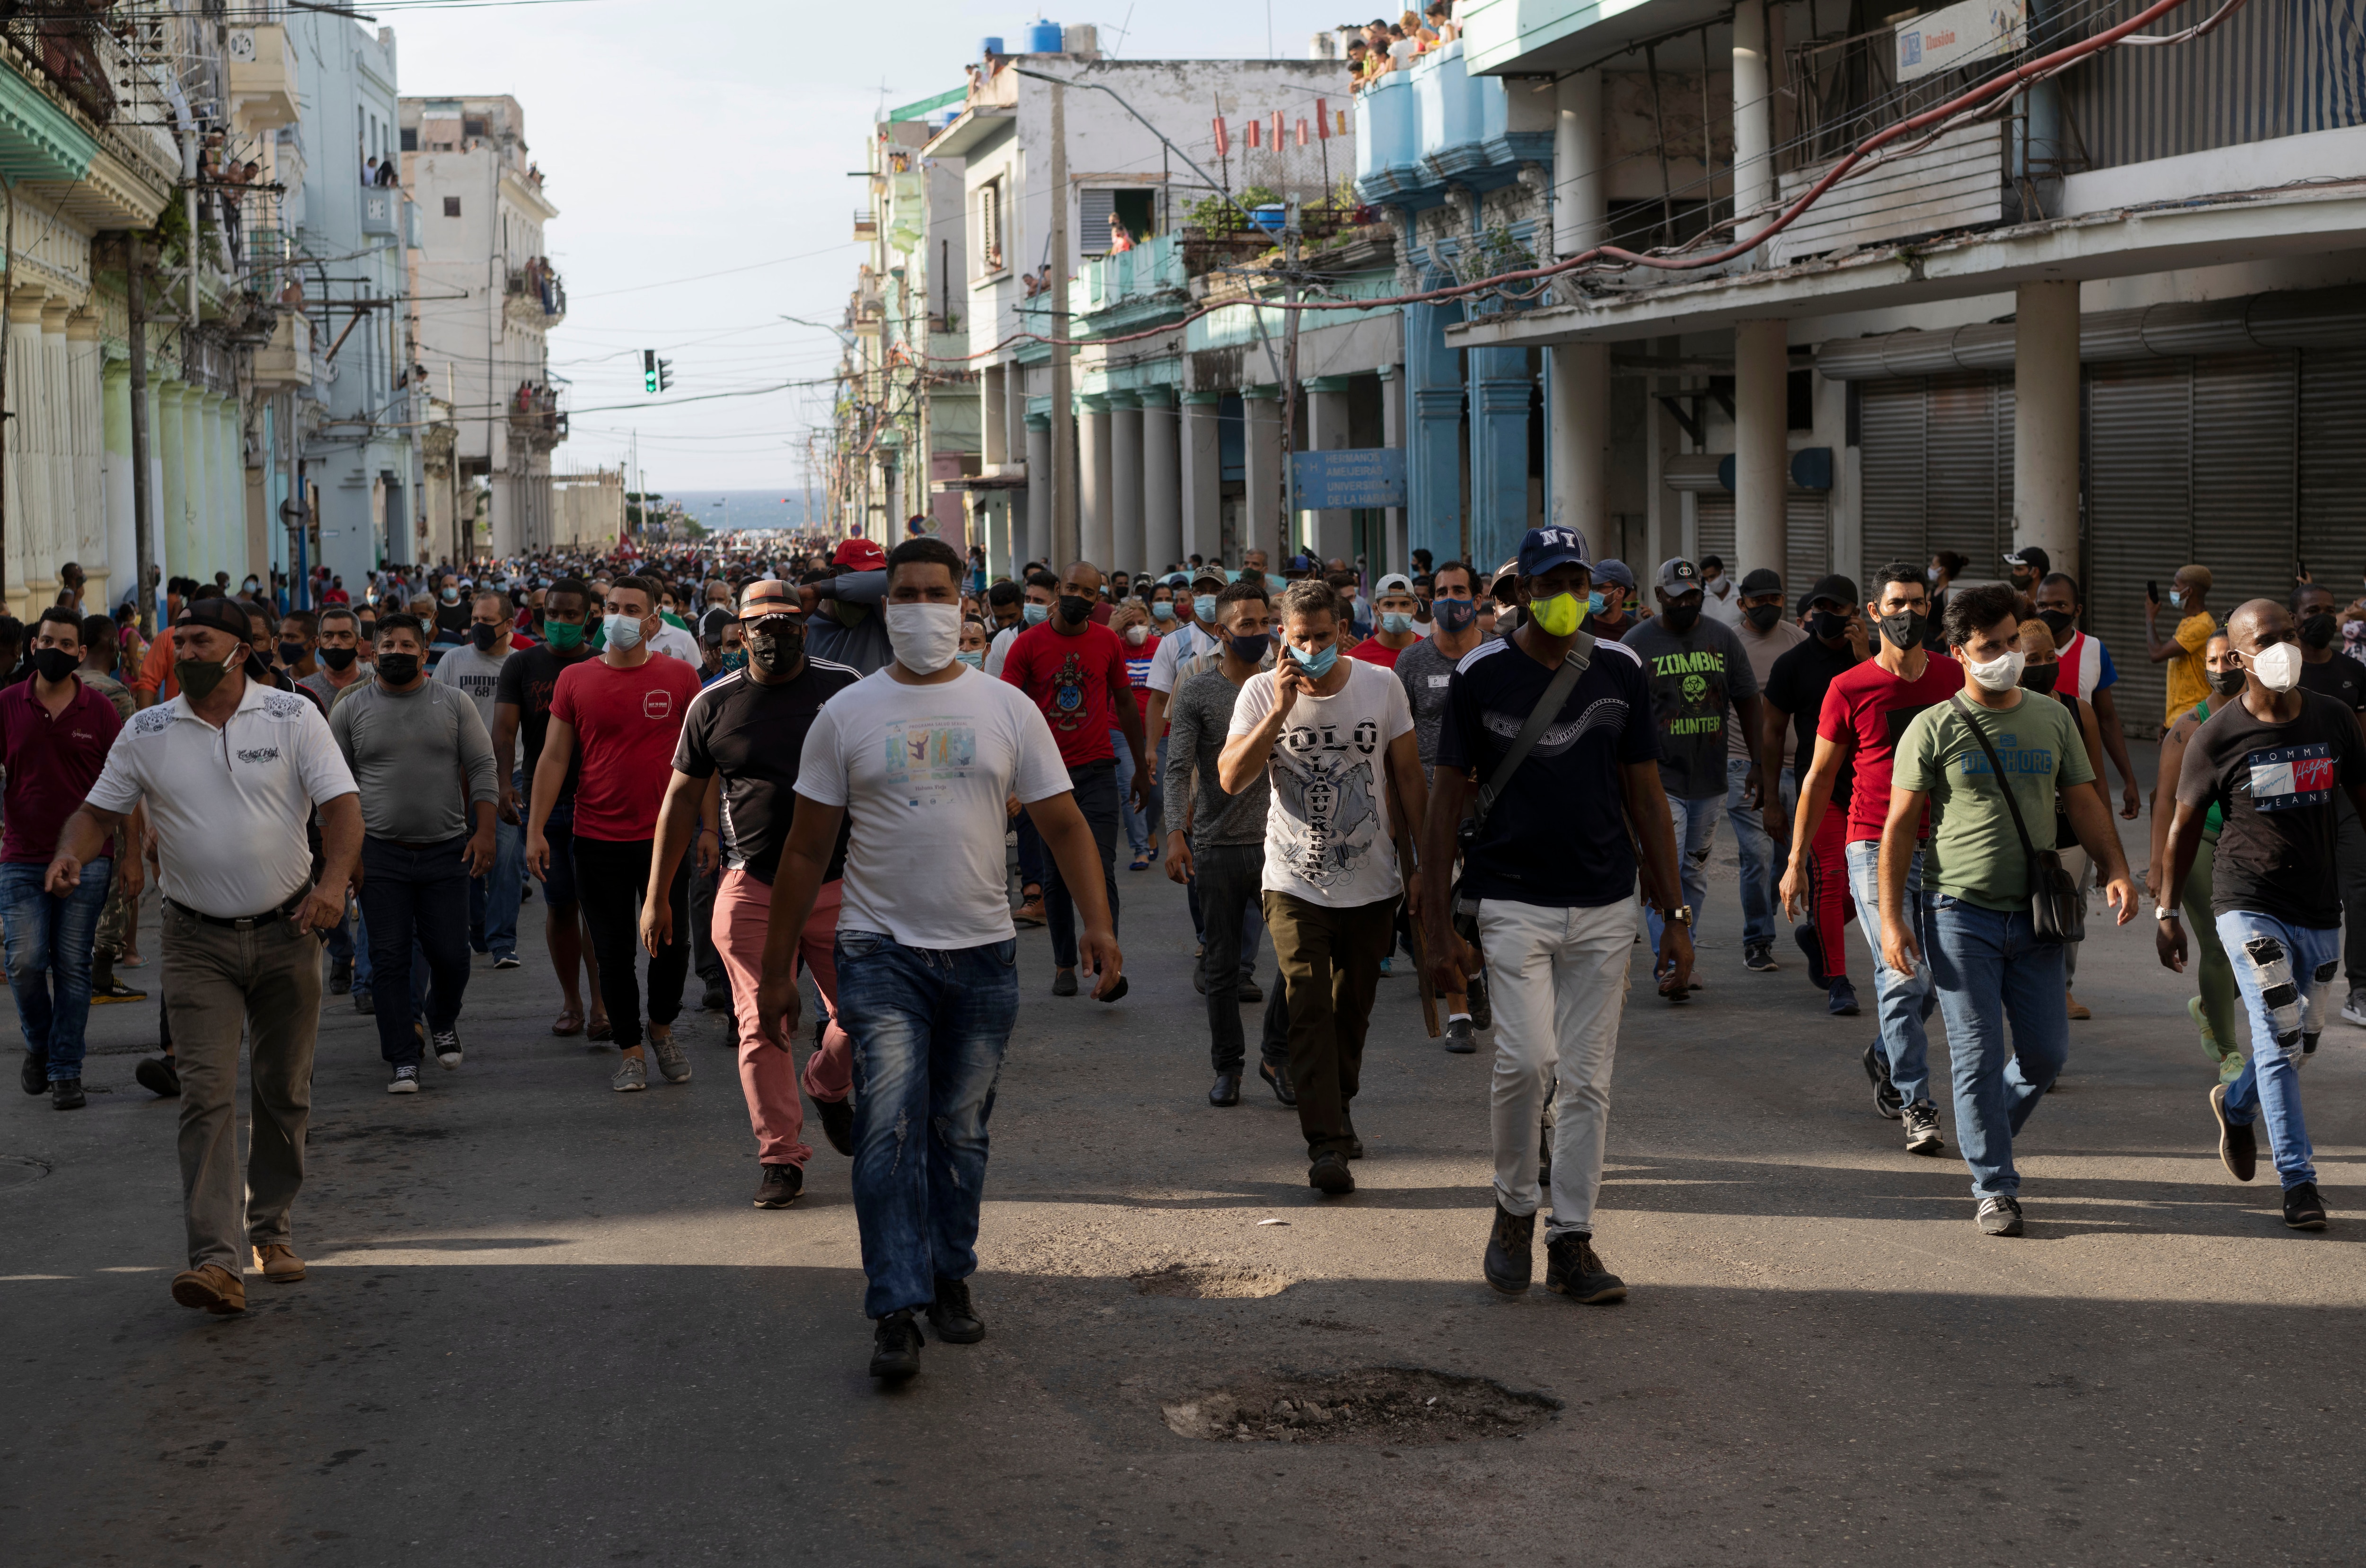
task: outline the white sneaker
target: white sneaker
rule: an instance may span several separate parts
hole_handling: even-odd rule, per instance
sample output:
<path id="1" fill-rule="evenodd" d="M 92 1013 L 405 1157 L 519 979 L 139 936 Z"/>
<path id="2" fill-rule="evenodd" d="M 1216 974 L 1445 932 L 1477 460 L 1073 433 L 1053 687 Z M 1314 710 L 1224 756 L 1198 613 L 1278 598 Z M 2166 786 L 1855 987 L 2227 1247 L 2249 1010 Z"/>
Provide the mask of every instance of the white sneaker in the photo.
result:
<path id="1" fill-rule="evenodd" d="M 2339 1012 L 2343 1021 L 2358 1027 L 2366 1028 L 2366 989 L 2352 990 Z"/>

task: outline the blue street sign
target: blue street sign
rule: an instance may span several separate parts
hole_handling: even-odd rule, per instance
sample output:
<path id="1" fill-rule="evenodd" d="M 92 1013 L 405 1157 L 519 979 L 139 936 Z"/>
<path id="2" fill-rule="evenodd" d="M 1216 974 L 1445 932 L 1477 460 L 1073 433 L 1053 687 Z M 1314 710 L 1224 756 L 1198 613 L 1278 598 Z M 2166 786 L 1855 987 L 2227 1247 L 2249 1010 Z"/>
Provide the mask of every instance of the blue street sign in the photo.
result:
<path id="1" fill-rule="evenodd" d="M 1404 457 L 1401 448 L 1318 450 L 1296 453 L 1293 459 L 1299 507 L 1309 511 L 1349 509 L 1402 508 L 1406 504 Z"/>

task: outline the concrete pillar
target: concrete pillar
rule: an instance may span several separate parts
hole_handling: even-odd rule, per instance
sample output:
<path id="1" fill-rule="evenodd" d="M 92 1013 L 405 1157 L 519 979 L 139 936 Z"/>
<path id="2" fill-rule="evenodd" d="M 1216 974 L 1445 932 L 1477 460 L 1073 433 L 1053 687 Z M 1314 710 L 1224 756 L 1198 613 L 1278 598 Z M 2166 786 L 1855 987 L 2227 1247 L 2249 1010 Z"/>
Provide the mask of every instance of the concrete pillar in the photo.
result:
<path id="1" fill-rule="evenodd" d="M 1553 185 L 1553 231 L 1556 255 L 1571 257 L 1604 241 L 1606 228 L 1607 186 L 1603 147 L 1603 117 L 1599 70 L 1585 70 L 1560 80 L 1555 86 L 1556 118 Z"/>
<path id="2" fill-rule="evenodd" d="M 1731 73 L 1734 138 L 1734 211 L 1743 214 L 1771 205 L 1777 197 L 1777 178 L 1772 154 L 1774 143 L 1774 111 L 1765 0 L 1741 0 L 1734 9 Z"/>
<path id="3" fill-rule="evenodd" d="M 1139 393 L 1141 412 L 1144 549 L 1141 560 L 1144 568 L 1158 572 L 1183 559 L 1181 471 L 1177 412 L 1170 389 L 1147 389 Z"/>
<path id="4" fill-rule="evenodd" d="M 1428 550 L 1434 562 L 1462 557 L 1465 547 L 1461 494 L 1461 416 L 1465 393 L 1458 354 L 1444 344 L 1442 328 L 1462 318 L 1459 305 L 1411 305 L 1404 308 L 1404 412 L 1409 423 L 1405 448 L 1408 494 L 1407 548 Z"/>
<path id="5" fill-rule="evenodd" d="M 1515 555 L 1527 530 L 1528 516 L 1527 460 L 1529 412 L 1532 388 L 1524 348 L 1483 348 L 1468 350 L 1471 496 L 1470 547 L 1482 572 Z"/>
<path id="6" fill-rule="evenodd" d="M 1596 344 L 1557 344 L 1547 351 L 1548 520 L 1581 531 L 1594 560 L 1617 557 L 1624 547 L 1613 538 L 1607 484 L 1611 389 L 1607 346 Z M 1606 239 L 1607 220 L 1600 74 L 1587 70 L 1557 83 L 1553 217 L 1555 254 L 1563 257 L 1581 254 Z"/>
<path id="7" fill-rule="evenodd" d="M 77 402 L 74 399 L 66 330 L 73 307 L 63 297 L 52 297 L 44 303 L 40 319 L 44 405 L 32 412 L 43 427 L 43 440 L 48 451 L 52 512 L 46 521 L 46 554 L 32 563 L 34 575 L 27 581 L 45 583 L 44 601 L 55 596 L 57 570 L 65 560 L 78 558 L 81 517 L 75 459 Z"/>
<path id="8" fill-rule="evenodd" d="M 152 425 L 158 451 L 160 513 L 157 524 L 162 547 L 156 557 L 166 576 L 196 576 L 198 563 L 192 552 L 189 532 L 183 401 L 190 389 L 183 383 L 168 380 L 154 384 L 156 416 Z M 203 580 L 210 581 L 212 569 L 208 568 Z"/>
<path id="9" fill-rule="evenodd" d="M 121 564 L 109 556 L 110 536 L 101 475 L 104 413 L 102 384 L 103 349 L 100 341 L 101 318 L 95 310 L 74 311 L 65 322 L 70 405 L 68 425 L 73 457 L 75 533 L 73 558 L 84 568 L 87 602 L 96 609 L 103 606 L 101 581 Z"/>
<path id="10" fill-rule="evenodd" d="M 1278 387 L 1251 387 L 1243 389 L 1245 492 L 1238 542 L 1243 552 L 1258 547 L 1268 552 L 1268 563 L 1277 572 L 1290 552 L 1284 531 L 1281 429 Z"/>
<path id="11" fill-rule="evenodd" d="M 989 470 L 1008 462 L 1006 403 L 1006 385 L 1003 367 L 989 364 L 980 371 L 981 404 L 981 465 Z"/>
<path id="12" fill-rule="evenodd" d="M 1734 581 L 1761 566 L 1786 573 L 1788 462 L 1786 441 L 1787 323 L 1780 319 L 1741 321 L 1735 327 L 1735 558 L 1725 564 Z"/>
<path id="13" fill-rule="evenodd" d="M 1107 570 L 1112 564 L 1113 537 L 1110 513 L 1111 450 L 1108 400 L 1101 395 L 1089 395 L 1076 400 L 1080 558 Z M 1054 573 L 1064 572 L 1069 562 L 1051 561 Z"/>
<path id="14" fill-rule="evenodd" d="M 45 294 L 38 288 L 18 289 L 7 298 L 7 406 L 14 416 L 5 422 L 7 454 L 7 571 L 9 613 L 37 608 L 49 595 L 36 593 L 37 584 L 53 572 L 59 559 L 49 545 L 50 523 L 56 513 L 50 493 L 47 437 L 50 416 L 41 329 Z"/>
<path id="15" fill-rule="evenodd" d="M 1005 386 L 1004 411 L 1006 462 L 1024 462 L 1028 451 L 1026 421 L 1028 409 L 1023 367 L 1012 361 L 1001 367 L 1000 371 Z M 1049 483 L 1048 474 L 1043 482 Z"/>
<path id="16" fill-rule="evenodd" d="M 1347 377 L 1343 376 L 1319 377 L 1306 383 L 1308 410 L 1306 448 L 1311 451 L 1345 449 L 1350 446 Z M 1351 513 L 1344 508 L 1308 512 L 1304 518 L 1305 535 L 1311 552 L 1326 561 L 1334 558 L 1351 559 L 1354 553 Z"/>
<path id="17" fill-rule="evenodd" d="M 104 604 L 86 598 L 96 610 L 109 610 L 136 577 L 138 538 L 132 479 L 129 360 L 107 360 L 103 368 L 101 390 L 101 457 L 100 479 L 106 537 L 108 577 Z M 98 574 L 85 566 L 95 584 Z"/>
<path id="18" fill-rule="evenodd" d="M 1147 565 L 1144 544 L 1143 429 L 1140 401 L 1135 392 L 1112 390 L 1109 395 L 1110 554 L 1103 568 L 1121 568 L 1132 574 Z"/>
<path id="19" fill-rule="evenodd" d="M 194 465 L 202 463 L 191 481 L 193 495 L 203 498 L 196 509 L 200 523 L 202 545 L 207 559 L 230 571 L 233 583 L 241 582 L 248 569 L 241 541 L 232 529 L 223 504 L 222 397 L 208 390 L 187 403 L 192 424 L 188 439 Z"/>
<path id="20" fill-rule="evenodd" d="M 1024 416 L 1029 485 L 1025 492 L 1025 538 L 1022 560 L 1042 560 L 1048 558 L 1053 507 L 1051 494 L 1053 468 L 1052 451 L 1052 422 L 1048 412 L 1030 412 Z"/>
<path id="21" fill-rule="evenodd" d="M 1400 366 L 1385 365 L 1379 367 L 1382 407 L 1383 447 L 1402 451 L 1404 446 L 1403 380 Z M 1405 536 L 1406 509 L 1393 506 L 1384 511 L 1382 559 L 1376 567 L 1376 574 L 1410 570 L 1409 548 Z"/>
<path id="22" fill-rule="evenodd" d="M 2075 281 L 2022 282 L 2016 290 L 2013 543 L 2043 547 L 2057 570 L 2075 572 L 2079 557 L 2079 284 Z"/>
<path id="23" fill-rule="evenodd" d="M 1222 457 L 1220 434 L 1221 391 L 1200 390 L 1187 393 L 1182 400 L 1180 454 L 1181 530 L 1180 555 L 1185 558 L 1195 553 L 1210 563 L 1222 559 Z"/>

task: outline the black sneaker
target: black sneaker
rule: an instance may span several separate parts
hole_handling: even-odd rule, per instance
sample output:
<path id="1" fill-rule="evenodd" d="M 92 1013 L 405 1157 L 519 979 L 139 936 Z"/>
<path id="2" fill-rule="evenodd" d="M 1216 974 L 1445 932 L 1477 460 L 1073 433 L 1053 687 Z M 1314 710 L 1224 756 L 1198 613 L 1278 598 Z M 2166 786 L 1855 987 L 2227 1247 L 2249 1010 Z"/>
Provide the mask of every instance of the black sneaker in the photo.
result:
<path id="1" fill-rule="evenodd" d="M 1883 1117 L 1893 1120 L 1901 1120 L 1904 1109 L 1902 1098 L 1892 1083 L 1889 1065 L 1880 1042 L 1877 1038 L 1866 1050 L 1862 1059 L 1865 1069 L 1875 1086 L 1876 1111 Z"/>
<path id="2" fill-rule="evenodd" d="M 1052 988 L 1052 994 L 1056 997 L 1073 997 L 1077 994 L 1078 988 L 1076 972 L 1072 969 L 1055 969 L 1055 975 Z"/>
<path id="3" fill-rule="evenodd" d="M 815 1105 L 825 1136 L 834 1149 L 843 1156 L 851 1156 L 854 1151 L 852 1106 L 846 1100 L 816 1100 Z"/>
<path id="4" fill-rule="evenodd" d="M 1824 968 L 1821 943 L 1812 920 L 1802 920 L 1794 926 L 1794 938 L 1806 958 L 1809 978 L 1814 985 L 1828 987 L 1832 977 Z"/>
<path id="5" fill-rule="evenodd" d="M 2288 1227 L 2298 1230 L 2321 1231 L 2327 1227 L 2327 1216 L 2314 1181 L 2304 1181 L 2283 1191 L 2283 1220 Z"/>
<path id="6" fill-rule="evenodd" d="M 20 1075 L 20 1084 L 25 1093 L 33 1096 L 44 1095 L 49 1088 L 45 1058 L 28 1050 L 24 1055 Z"/>
<path id="7" fill-rule="evenodd" d="M 332 995 L 343 996 L 351 993 L 354 972 L 354 962 L 351 958 L 332 959 L 330 965 L 329 990 Z"/>
<path id="8" fill-rule="evenodd" d="M 1846 976 L 1833 977 L 1827 987 L 1828 995 L 1828 1015 L 1837 1017 L 1853 1017 L 1860 1015 L 1860 1003 L 1852 983 Z"/>
<path id="9" fill-rule="evenodd" d="M 728 988 L 721 981 L 710 980 L 705 982 L 702 993 L 700 1006 L 703 1010 L 716 1011 L 731 1011 L 732 1000 Z"/>
<path id="10" fill-rule="evenodd" d="M 1262 1004 L 1266 998 L 1262 988 L 1255 980 L 1243 980 L 1237 987 L 1237 1000 L 1244 1005 Z"/>
<path id="11" fill-rule="evenodd" d="M 1483 1254 L 1482 1271 L 1489 1286 L 1501 1293 L 1516 1296 L 1525 1293 L 1532 1284 L 1535 1214 L 1512 1215 L 1497 1201 L 1493 1228 Z"/>
<path id="12" fill-rule="evenodd" d="M 1483 972 L 1469 975 L 1466 978 L 1466 998 L 1474 1029 L 1483 1031 L 1492 1028 L 1492 1006 Z"/>
<path id="13" fill-rule="evenodd" d="M 1310 1186 L 1330 1196 L 1345 1195 L 1355 1190 L 1355 1181 L 1345 1157 L 1339 1152 L 1326 1151 L 1311 1163 L 1308 1179 Z"/>
<path id="14" fill-rule="evenodd" d="M 130 986 L 117 976 L 110 975 L 102 977 L 95 976 L 91 998 L 92 1005 L 102 1005 L 134 1002 L 147 999 L 148 993 Z"/>
<path id="15" fill-rule="evenodd" d="M 62 1111 L 84 1108 L 86 1103 L 86 1096 L 79 1077 L 52 1080 L 49 1085 L 53 1109 Z"/>
<path id="16" fill-rule="evenodd" d="M 878 1320 L 868 1374 L 890 1384 L 905 1381 L 917 1373 L 922 1337 L 911 1309 L 902 1309 Z"/>
<path id="17" fill-rule="evenodd" d="M 2023 1216 L 2016 1199 L 2010 1196 L 1989 1196 L 1981 1199 L 1976 1215 L 1976 1223 L 1982 1234 L 1997 1236 L 2018 1236 L 2023 1234 Z"/>
<path id="18" fill-rule="evenodd" d="M 362 1015 L 374 1015 L 375 1010 L 374 991 L 367 987 L 360 987 L 352 991 L 354 1009 L 355 1012 Z"/>
<path id="19" fill-rule="evenodd" d="M 1287 1107 L 1295 1107 L 1297 1099 L 1287 1064 L 1270 1064 L 1261 1062 L 1258 1069 L 1260 1077 L 1271 1087 L 1279 1102 Z"/>
<path id="20" fill-rule="evenodd" d="M 390 1094 L 416 1094 L 421 1089 L 419 1064 L 404 1064 L 393 1067 L 386 1091 Z"/>
<path id="21" fill-rule="evenodd" d="M 753 1206 L 761 1209 L 778 1209 L 789 1207 L 802 1192 L 802 1171 L 797 1166 L 787 1164 L 766 1164 L 761 1167 L 761 1175 L 753 1197 Z"/>
<path id="22" fill-rule="evenodd" d="M 1751 971 L 1765 973 L 1780 972 L 1780 964 L 1772 957 L 1772 942 L 1745 943 L 1744 964 Z"/>
<path id="23" fill-rule="evenodd" d="M 2236 1180 L 2247 1182 L 2255 1179 L 2257 1159 L 2257 1143 L 2255 1126 L 2233 1124 L 2227 1118 L 2225 1110 L 2225 1084 L 2214 1085 L 2209 1094 L 2209 1102 L 2219 1129 L 2218 1151 L 2223 1165 Z"/>
<path id="24" fill-rule="evenodd" d="M 938 1277 L 935 1281 L 935 1300 L 927 1310 L 928 1320 L 939 1342 L 963 1345 L 977 1343 L 986 1336 L 986 1326 L 973 1307 L 966 1280 Z"/>
<path id="25" fill-rule="evenodd" d="M 1944 1145 L 1935 1108 L 1926 1100 L 1907 1108 L 1902 1116 L 1906 1136 L 1905 1145 L 1908 1153 L 1933 1156 L 1943 1153 Z"/>
<path id="26" fill-rule="evenodd" d="M 1628 1291 L 1623 1280 L 1607 1270 L 1592 1247 L 1590 1235 L 1572 1233 L 1550 1238 L 1548 1243 L 1546 1287 L 1582 1304 L 1601 1304 L 1624 1301 Z"/>
<path id="27" fill-rule="evenodd" d="M 1474 1054 L 1478 1048 L 1475 1021 L 1473 1018 L 1459 1018 L 1448 1021 L 1444 1032 L 1443 1049 L 1449 1054 Z"/>
<path id="28" fill-rule="evenodd" d="M 463 1050 L 455 1027 L 430 1032 L 430 1043 L 440 1066 L 446 1070 L 456 1070 L 463 1063 Z"/>
<path id="29" fill-rule="evenodd" d="M 181 1085 L 175 1063 L 170 1055 L 143 1059 L 135 1066 L 135 1078 L 144 1088 L 161 1098 L 175 1098 L 181 1094 Z"/>

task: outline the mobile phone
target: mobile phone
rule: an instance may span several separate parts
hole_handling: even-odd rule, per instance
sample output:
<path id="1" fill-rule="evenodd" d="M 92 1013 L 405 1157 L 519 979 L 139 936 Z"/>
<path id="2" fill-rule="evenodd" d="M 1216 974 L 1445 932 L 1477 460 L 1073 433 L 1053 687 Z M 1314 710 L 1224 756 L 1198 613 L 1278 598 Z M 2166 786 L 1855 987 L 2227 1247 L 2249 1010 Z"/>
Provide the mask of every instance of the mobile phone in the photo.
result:
<path id="1" fill-rule="evenodd" d="M 2313 577 L 2304 560 L 2296 561 L 2296 581 L 2304 583 L 2313 581 Z"/>
<path id="2" fill-rule="evenodd" d="M 2153 580 L 2146 580 L 2146 590 L 2148 602 L 2155 604 L 2159 603 L 2159 595 L 2157 581 Z"/>

